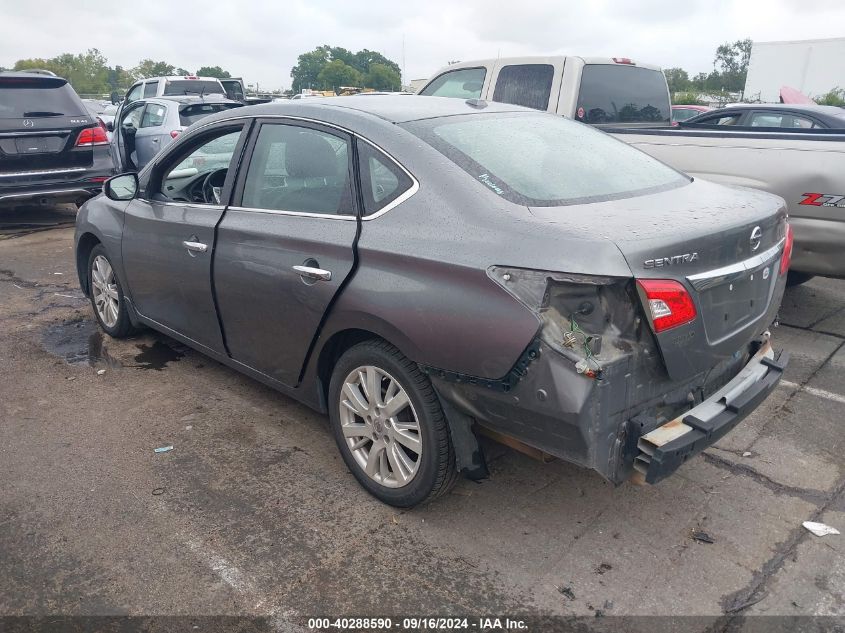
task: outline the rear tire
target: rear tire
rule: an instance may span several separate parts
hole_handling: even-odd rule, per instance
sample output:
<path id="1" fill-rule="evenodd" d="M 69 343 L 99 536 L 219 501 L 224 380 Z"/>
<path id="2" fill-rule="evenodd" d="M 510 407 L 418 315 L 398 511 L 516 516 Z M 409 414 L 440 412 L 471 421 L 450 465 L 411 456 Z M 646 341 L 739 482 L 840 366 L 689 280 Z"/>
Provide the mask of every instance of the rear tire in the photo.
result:
<path id="1" fill-rule="evenodd" d="M 412 507 L 442 495 L 452 487 L 457 475 L 454 452 L 446 419 L 437 396 L 428 378 L 416 365 L 385 341 L 371 339 L 348 349 L 335 365 L 329 387 L 329 412 L 336 443 L 347 466 L 362 486 L 380 501 L 396 507 Z"/>
<path id="2" fill-rule="evenodd" d="M 791 287 L 803 284 L 809 281 L 815 277 L 815 275 L 811 274 L 794 271 L 789 271 L 787 275 L 787 286 Z"/>
<path id="3" fill-rule="evenodd" d="M 88 289 L 90 299 L 96 320 L 102 329 L 113 338 L 124 338 L 133 334 L 136 330 L 130 320 L 119 280 L 105 249 L 101 244 L 97 244 L 90 253 L 88 263 Z"/>

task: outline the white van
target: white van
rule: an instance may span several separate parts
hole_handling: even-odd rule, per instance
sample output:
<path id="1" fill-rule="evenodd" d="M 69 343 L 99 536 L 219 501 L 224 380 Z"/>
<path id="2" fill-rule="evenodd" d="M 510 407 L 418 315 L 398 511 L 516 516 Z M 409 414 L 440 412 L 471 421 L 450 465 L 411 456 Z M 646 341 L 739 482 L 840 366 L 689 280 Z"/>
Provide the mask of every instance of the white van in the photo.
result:
<path id="1" fill-rule="evenodd" d="M 418 94 L 502 102 L 552 112 L 593 125 L 634 127 L 641 126 L 670 125 L 671 113 L 670 97 L 666 80 L 659 66 L 639 63 L 627 58 L 603 58 L 568 56 L 515 57 L 462 62 L 441 68 Z"/>

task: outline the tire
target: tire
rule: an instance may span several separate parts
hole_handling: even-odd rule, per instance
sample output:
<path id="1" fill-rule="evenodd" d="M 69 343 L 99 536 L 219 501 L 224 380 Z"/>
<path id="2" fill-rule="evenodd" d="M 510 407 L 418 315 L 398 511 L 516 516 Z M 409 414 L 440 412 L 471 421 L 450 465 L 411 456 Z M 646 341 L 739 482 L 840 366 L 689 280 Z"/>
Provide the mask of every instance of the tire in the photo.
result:
<path id="1" fill-rule="evenodd" d="M 816 276 L 812 274 L 793 271 L 789 271 L 787 274 L 787 286 L 791 287 L 803 284 L 809 281 Z"/>
<path id="2" fill-rule="evenodd" d="M 87 271 L 89 284 L 89 296 L 95 317 L 100 327 L 109 335 L 114 338 L 124 338 L 133 334 L 136 330 L 132 324 L 126 307 L 120 282 L 105 249 L 101 244 L 97 244 L 92 250 L 89 256 Z M 95 272 L 98 278 L 102 278 L 104 273 L 107 275 L 106 283 L 109 289 L 109 293 L 104 293 L 102 282 L 98 284 L 95 280 Z M 108 298 L 113 298 L 116 294 L 116 301 L 107 301 L 113 305 L 111 309 L 107 308 L 102 300 Z M 107 269 L 103 266 L 104 262 L 108 265 Z"/>
<path id="3" fill-rule="evenodd" d="M 356 345 L 345 352 L 334 366 L 329 389 L 329 412 L 333 434 L 345 463 L 362 486 L 380 501 L 396 507 L 409 508 L 443 495 L 451 488 L 457 477 L 454 452 L 445 415 L 428 378 L 418 367 L 387 342 L 380 340 L 371 340 Z M 374 407 L 370 405 L 367 386 L 377 385 L 379 394 Z M 420 448 L 416 454 L 411 446 Z M 368 465 L 372 474 L 367 473 Z"/>

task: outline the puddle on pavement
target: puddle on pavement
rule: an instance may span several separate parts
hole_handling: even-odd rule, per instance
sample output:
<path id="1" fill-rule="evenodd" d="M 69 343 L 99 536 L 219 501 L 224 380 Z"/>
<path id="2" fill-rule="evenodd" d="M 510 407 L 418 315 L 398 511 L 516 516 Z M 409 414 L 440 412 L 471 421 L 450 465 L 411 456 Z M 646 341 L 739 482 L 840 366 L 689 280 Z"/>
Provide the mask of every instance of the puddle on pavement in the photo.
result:
<path id="1" fill-rule="evenodd" d="M 110 355 L 104 344 L 104 336 L 94 321 L 80 319 L 67 321 L 49 326 L 43 334 L 43 345 L 47 351 L 63 359 L 70 365 L 87 365 L 93 367 L 99 363 L 111 367 L 118 367 L 122 365 L 119 360 Z"/>
<path id="2" fill-rule="evenodd" d="M 99 328 L 95 321 L 86 319 L 76 319 L 64 321 L 48 326 L 44 332 L 42 342 L 45 349 L 50 353 L 63 359 L 70 365 L 86 365 L 92 367 L 99 365 L 115 368 L 120 367 L 161 370 L 169 363 L 180 360 L 188 349 L 175 341 L 165 342 L 157 339 L 150 343 L 141 343 L 134 345 L 139 351 L 134 357 L 134 363 L 128 361 L 122 362 L 109 353 L 107 346 L 110 339 Z"/>
<path id="3" fill-rule="evenodd" d="M 183 349 L 178 349 L 156 339 L 151 345 L 143 344 L 135 346 L 142 351 L 134 357 L 138 367 L 144 369 L 162 370 L 169 362 L 177 361 L 183 357 L 184 353 Z"/>

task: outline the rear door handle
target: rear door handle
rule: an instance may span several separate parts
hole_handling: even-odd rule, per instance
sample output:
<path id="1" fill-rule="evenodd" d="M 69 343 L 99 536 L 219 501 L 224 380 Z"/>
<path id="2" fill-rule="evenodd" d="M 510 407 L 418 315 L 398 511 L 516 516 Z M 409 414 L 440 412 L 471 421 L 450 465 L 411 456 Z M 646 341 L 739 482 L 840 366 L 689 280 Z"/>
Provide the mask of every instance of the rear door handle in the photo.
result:
<path id="1" fill-rule="evenodd" d="M 315 268 L 301 265 L 297 265 L 292 267 L 300 276 L 310 279 L 324 281 L 330 281 L 332 277 L 331 271 L 323 270 L 325 269 Z"/>
<path id="2" fill-rule="evenodd" d="M 183 241 L 183 245 L 190 251 L 203 253 L 207 251 L 208 248 L 206 244 L 194 241 Z"/>

